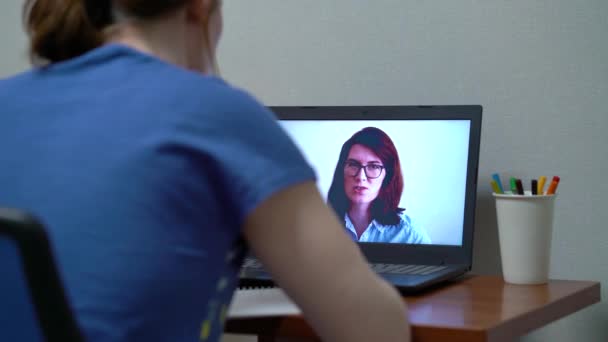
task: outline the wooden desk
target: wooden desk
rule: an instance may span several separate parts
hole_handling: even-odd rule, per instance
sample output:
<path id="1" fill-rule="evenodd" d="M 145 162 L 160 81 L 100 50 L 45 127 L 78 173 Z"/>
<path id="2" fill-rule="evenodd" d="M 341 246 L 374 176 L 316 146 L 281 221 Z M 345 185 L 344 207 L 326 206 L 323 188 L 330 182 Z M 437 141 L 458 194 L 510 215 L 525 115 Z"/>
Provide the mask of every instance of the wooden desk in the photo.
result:
<path id="1" fill-rule="evenodd" d="M 493 342 L 511 341 L 547 324 L 600 301 L 600 286 L 599 282 L 552 280 L 546 285 L 507 285 L 500 276 L 469 276 L 420 295 L 404 297 L 408 305 L 413 337 L 414 341 Z M 317 340 L 315 333 L 301 316 L 228 320 L 225 331 L 229 333 L 258 335 L 260 342 L 276 341 L 286 338 Z"/>

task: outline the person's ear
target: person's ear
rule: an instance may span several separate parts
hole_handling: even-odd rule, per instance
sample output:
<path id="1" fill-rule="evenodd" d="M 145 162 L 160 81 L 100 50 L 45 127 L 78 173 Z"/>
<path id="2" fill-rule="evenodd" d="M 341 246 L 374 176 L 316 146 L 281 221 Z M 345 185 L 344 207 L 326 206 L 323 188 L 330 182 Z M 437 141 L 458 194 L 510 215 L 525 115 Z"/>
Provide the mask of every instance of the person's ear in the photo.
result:
<path id="1" fill-rule="evenodd" d="M 213 10 L 215 0 L 191 0 L 187 5 L 186 11 L 188 20 L 193 22 L 200 23 L 208 23 Z"/>

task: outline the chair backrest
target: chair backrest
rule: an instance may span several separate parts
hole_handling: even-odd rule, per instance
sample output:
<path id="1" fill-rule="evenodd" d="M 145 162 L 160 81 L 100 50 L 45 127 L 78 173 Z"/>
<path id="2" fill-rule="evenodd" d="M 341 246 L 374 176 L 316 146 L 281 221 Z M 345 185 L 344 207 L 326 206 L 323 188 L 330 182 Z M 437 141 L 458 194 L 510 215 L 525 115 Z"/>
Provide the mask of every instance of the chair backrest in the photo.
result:
<path id="1" fill-rule="evenodd" d="M 45 229 L 36 218 L 20 210 L 0 208 L 0 341 L 83 341 L 67 300 L 58 274 L 48 238 Z"/>

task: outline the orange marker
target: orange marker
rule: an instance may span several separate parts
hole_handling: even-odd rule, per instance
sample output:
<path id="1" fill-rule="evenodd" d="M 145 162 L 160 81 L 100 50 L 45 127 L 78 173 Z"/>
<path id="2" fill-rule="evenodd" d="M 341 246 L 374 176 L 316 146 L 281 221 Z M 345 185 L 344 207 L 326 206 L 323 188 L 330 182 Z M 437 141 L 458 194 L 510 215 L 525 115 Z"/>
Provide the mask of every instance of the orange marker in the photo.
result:
<path id="1" fill-rule="evenodd" d="M 558 185 L 560 181 L 560 177 L 556 176 L 554 176 L 550 185 L 548 189 L 546 194 L 549 195 L 553 195 L 557 189 Z"/>

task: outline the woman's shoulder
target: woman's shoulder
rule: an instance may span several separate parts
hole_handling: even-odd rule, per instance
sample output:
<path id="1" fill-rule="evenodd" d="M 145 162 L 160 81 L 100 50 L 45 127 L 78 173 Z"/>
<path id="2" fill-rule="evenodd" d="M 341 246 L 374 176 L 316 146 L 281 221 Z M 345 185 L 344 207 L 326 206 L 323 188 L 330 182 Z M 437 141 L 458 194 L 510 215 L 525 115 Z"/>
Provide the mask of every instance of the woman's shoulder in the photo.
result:
<path id="1" fill-rule="evenodd" d="M 394 228 L 405 229 L 409 227 L 413 226 L 413 221 L 411 217 L 405 213 L 403 209 L 398 208 L 394 214 L 389 217 L 385 217 L 384 219 L 377 219 L 376 222 L 379 227 L 388 228 Z"/>
<path id="2" fill-rule="evenodd" d="M 399 226 L 403 227 L 408 226 L 413 226 L 414 224 L 413 219 L 405 212 L 406 211 L 401 209 L 397 212 L 397 216 L 399 217 Z"/>
<path id="3" fill-rule="evenodd" d="M 226 115 L 230 115 L 232 119 L 239 119 L 243 117 L 262 115 L 266 116 L 271 115 L 270 111 L 256 97 L 246 90 L 236 86 L 217 76 L 209 75 L 202 75 L 185 70 L 178 70 L 171 85 L 166 86 L 167 91 L 179 98 L 182 102 L 191 104 L 194 115 L 203 115 L 208 119 L 214 115 L 222 117 Z"/>
<path id="4" fill-rule="evenodd" d="M 430 244 L 431 240 L 428 234 L 424 228 L 414 219 L 409 215 L 404 212 L 406 211 L 401 211 L 398 213 L 400 220 L 400 226 L 404 231 L 408 231 L 413 237 L 413 241 L 415 241 L 415 243 L 419 243 Z"/>
<path id="5" fill-rule="evenodd" d="M 189 103 L 188 107 L 184 113 L 184 120 L 195 125 L 208 125 L 225 127 L 228 132 L 233 131 L 240 132 L 244 130 L 258 133 L 262 131 L 270 134 L 278 128 L 275 115 L 254 96 L 245 90 L 234 86 L 217 77 L 208 77 L 204 80 L 200 81 L 199 86 L 190 88 L 190 95 L 185 93 L 189 90 L 184 90 L 185 102 Z M 193 91 L 197 93 L 202 90 L 206 93 L 191 97 Z"/>
<path id="6" fill-rule="evenodd" d="M 420 230 L 420 225 L 418 221 L 408 214 L 403 210 L 399 210 L 397 214 L 399 218 L 399 222 L 398 226 L 402 229 L 416 231 Z"/>
<path id="7" fill-rule="evenodd" d="M 128 82 L 138 83 L 144 85 L 139 91 L 147 92 L 159 101 L 171 101 L 187 110 L 189 105 L 196 112 L 206 108 L 210 109 L 206 114 L 229 111 L 240 112 L 263 111 L 264 106 L 245 90 L 234 86 L 218 76 L 212 75 L 207 75 L 166 62 L 155 56 L 150 55 L 120 44 L 110 44 L 95 51 L 99 58 L 104 55 L 109 60 L 122 60 L 122 63 L 115 63 L 120 68 L 129 68 L 132 72 L 129 76 Z M 109 68 L 114 63 L 107 63 Z M 94 54 L 89 59 L 95 59 Z"/>
<path id="8" fill-rule="evenodd" d="M 181 123 L 191 127 L 212 126 L 227 126 L 227 130 L 234 127 L 254 129 L 260 127 L 265 127 L 269 124 L 275 125 L 276 118 L 271 111 L 249 92 L 231 84 L 217 76 L 200 75 L 184 70 L 173 70 L 172 81 L 160 87 L 164 90 L 156 92 L 167 94 L 170 100 L 175 102 L 175 110 L 174 115 L 178 116 Z M 159 99 L 165 102 L 166 99 Z"/>
<path id="9" fill-rule="evenodd" d="M 210 75 L 204 75 L 172 66 L 165 66 L 166 70 L 162 70 L 166 77 L 159 86 L 165 90 L 166 94 L 171 95 L 186 103 L 190 103 L 204 108 L 209 107 L 226 110 L 234 108 L 243 109 L 253 109 L 258 110 L 264 106 L 251 94 L 245 90 L 235 86 L 218 76 Z"/>

